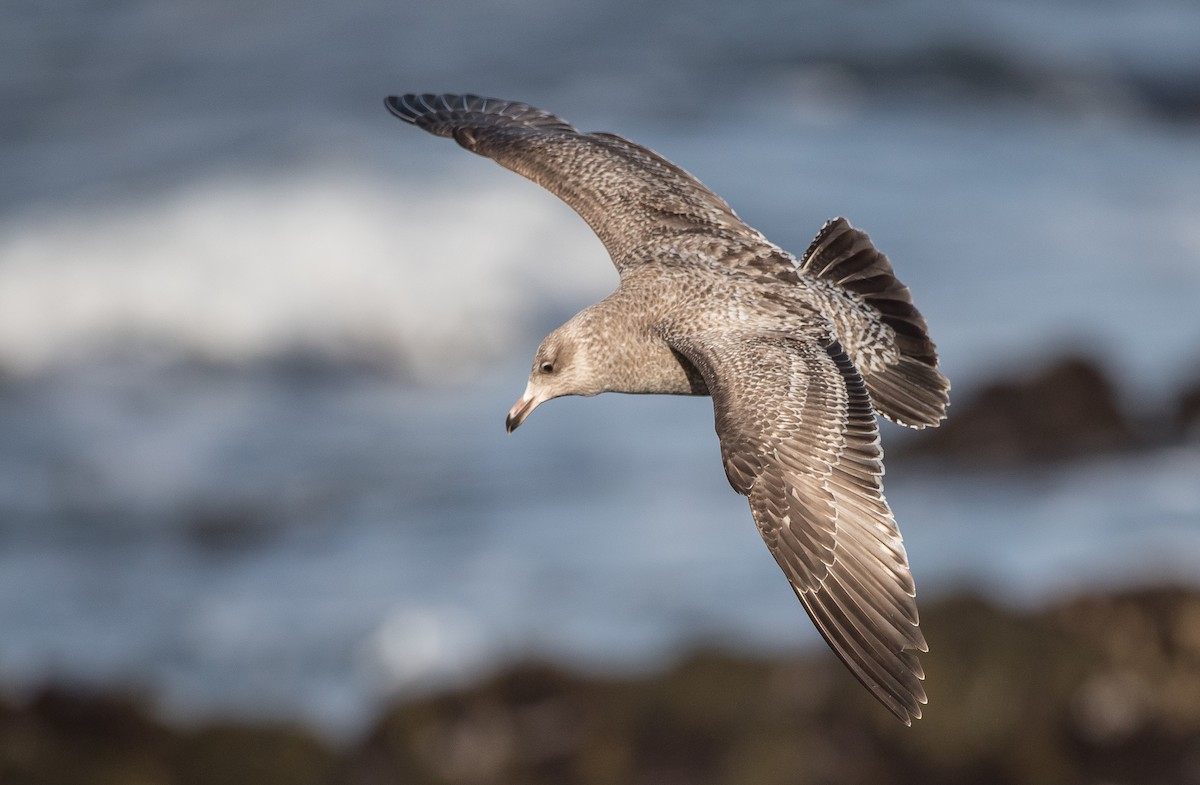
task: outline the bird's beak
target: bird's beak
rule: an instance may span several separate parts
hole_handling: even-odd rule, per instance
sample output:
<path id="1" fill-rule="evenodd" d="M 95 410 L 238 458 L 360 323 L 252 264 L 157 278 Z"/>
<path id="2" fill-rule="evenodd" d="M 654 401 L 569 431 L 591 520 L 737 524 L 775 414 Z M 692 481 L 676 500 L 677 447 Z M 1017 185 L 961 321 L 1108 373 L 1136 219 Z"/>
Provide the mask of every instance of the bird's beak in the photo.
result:
<path id="1" fill-rule="evenodd" d="M 527 387 L 525 393 L 514 405 L 509 412 L 506 419 L 506 429 L 509 434 L 514 431 L 542 401 Z"/>

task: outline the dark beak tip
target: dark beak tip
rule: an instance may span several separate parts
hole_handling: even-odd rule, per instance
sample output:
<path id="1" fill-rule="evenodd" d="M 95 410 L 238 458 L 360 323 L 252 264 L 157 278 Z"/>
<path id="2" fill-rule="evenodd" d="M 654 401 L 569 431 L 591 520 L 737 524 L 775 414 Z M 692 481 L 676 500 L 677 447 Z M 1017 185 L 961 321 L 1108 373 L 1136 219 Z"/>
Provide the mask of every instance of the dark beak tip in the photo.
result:
<path id="1" fill-rule="evenodd" d="M 511 409 L 506 418 L 505 424 L 506 430 L 510 434 L 518 428 L 524 421 L 536 405 L 532 399 L 527 399 L 523 398 Z"/>

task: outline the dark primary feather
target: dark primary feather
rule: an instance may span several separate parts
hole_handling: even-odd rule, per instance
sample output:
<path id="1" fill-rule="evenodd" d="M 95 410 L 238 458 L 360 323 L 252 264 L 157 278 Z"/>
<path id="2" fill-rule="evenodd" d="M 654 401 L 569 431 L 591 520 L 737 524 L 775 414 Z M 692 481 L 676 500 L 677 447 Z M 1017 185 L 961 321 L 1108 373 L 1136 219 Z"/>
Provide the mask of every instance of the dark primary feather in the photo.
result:
<path id="1" fill-rule="evenodd" d="M 560 118 L 524 103 L 504 101 L 467 94 L 463 95 L 408 94 L 398 97 L 392 96 L 385 99 L 385 104 L 391 113 L 403 120 L 439 136 L 451 137 L 456 129 L 478 127 L 516 127 L 550 129 L 571 132 L 576 132 L 572 126 Z"/>

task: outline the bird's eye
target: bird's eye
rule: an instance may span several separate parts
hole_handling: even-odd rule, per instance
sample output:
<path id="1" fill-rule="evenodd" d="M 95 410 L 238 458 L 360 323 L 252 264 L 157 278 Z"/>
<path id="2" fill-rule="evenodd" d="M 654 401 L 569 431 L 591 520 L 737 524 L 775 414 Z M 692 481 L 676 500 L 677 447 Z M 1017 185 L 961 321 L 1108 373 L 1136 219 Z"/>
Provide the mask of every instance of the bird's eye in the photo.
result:
<path id="1" fill-rule="evenodd" d="M 553 373 L 555 368 L 553 362 L 546 361 L 541 364 L 540 368 L 541 372 L 549 374 L 549 373 Z"/>

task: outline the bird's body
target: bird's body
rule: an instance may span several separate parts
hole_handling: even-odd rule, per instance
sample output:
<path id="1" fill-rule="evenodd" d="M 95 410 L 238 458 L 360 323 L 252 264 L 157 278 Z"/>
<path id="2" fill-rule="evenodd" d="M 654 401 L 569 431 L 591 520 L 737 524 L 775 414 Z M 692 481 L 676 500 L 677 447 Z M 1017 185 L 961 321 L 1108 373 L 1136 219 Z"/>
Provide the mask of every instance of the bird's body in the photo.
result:
<path id="1" fill-rule="evenodd" d="M 561 119 L 524 104 L 467 96 L 408 95 L 387 100 L 388 109 L 400 118 L 492 159 L 548 188 L 580 213 L 604 242 L 622 278 L 616 291 L 549 334 L 537 351 L 526 392 L 509 413 L 508 430 L 516 428 L 539 404 L 554 397 L 608 392 L 712 395 L 724 466 L 732 487 L 747 497 L 760 532 L 819 631 L 856 676 L 905 723 L 921 715 L 923 673 L 914 651 L 928 650 L 918 624 L 913 581 L 897 527 L 882 493 L 882 460 L 875 413 L 913 427 L 935 425 L 944 417 L 949 388 L 923 320 L 883 254 L 842 218 L 827 223 L 799 261 L 741 221 L 730 207 L 693 177 L 651 151 L 611 134 L 581 133 Z"/>

